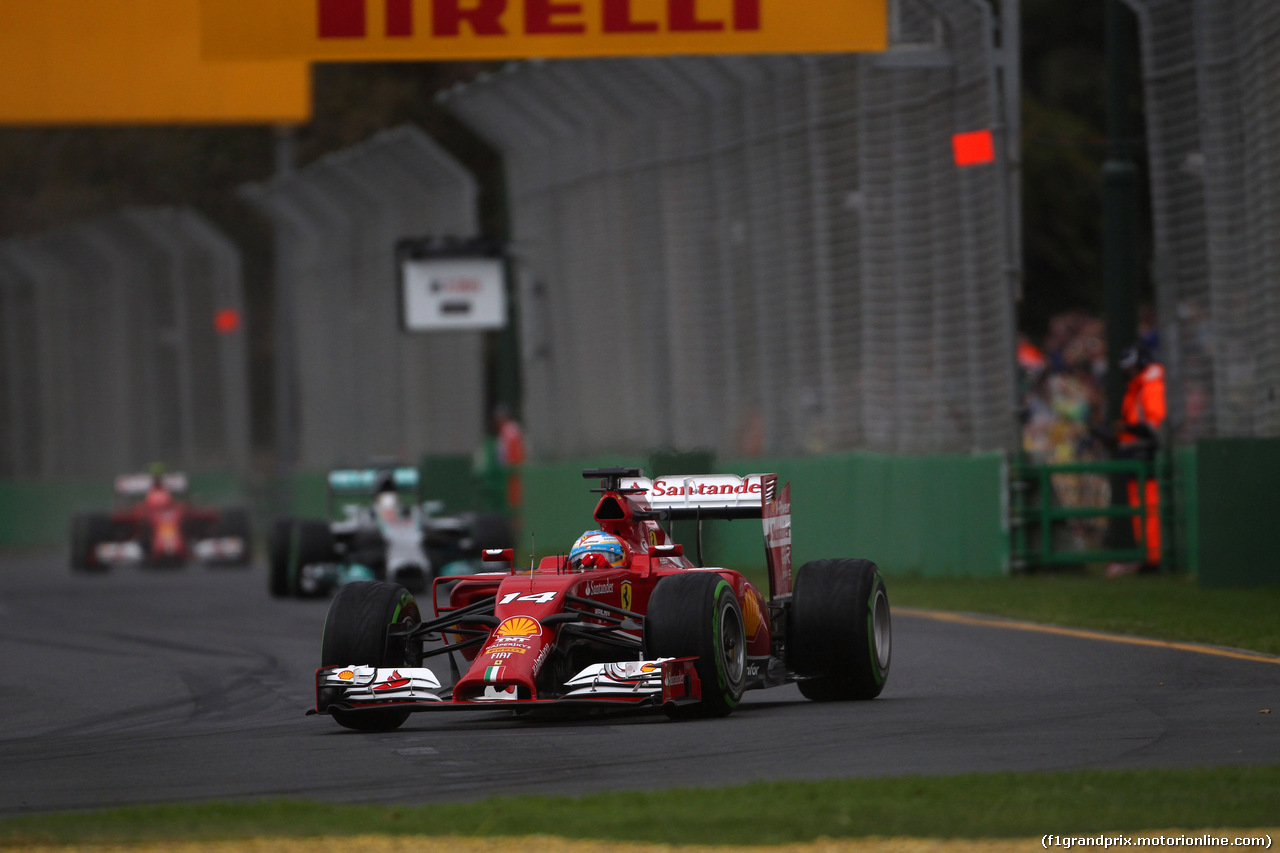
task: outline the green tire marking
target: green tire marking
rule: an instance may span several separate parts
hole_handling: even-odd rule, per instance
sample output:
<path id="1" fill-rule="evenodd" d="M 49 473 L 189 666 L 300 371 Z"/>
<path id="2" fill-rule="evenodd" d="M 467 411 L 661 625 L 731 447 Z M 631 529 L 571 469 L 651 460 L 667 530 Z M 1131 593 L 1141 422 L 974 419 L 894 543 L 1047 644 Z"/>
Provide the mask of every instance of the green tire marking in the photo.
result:
<path id="1" fill-rule="evenodd" d="M 878 660 L 874 628 L 875 604 L 877 590 L 883 586 L 882 579 L 878 573 L 873 578 L 871 594 L 868 600 L 867 635 L 872 674 L 878 686 L 884 686 L 888 674 L 881 669 Z"/>
<path id="2" fill-rule="evenodd" d="M 721 587 L 729 587 L 727 580 L 721 579 L 714 590 L 713 597 L 713 647 L 716 651 L 715 655 L 719 687 L 728 705 L 735 708 L 740 701 L 731 695 L 724 666 L 722 642 L 720 629 L 721 621 L 721 611 L 718 605 Z M 733 595 L 731 586 L 728 591 Z"/>

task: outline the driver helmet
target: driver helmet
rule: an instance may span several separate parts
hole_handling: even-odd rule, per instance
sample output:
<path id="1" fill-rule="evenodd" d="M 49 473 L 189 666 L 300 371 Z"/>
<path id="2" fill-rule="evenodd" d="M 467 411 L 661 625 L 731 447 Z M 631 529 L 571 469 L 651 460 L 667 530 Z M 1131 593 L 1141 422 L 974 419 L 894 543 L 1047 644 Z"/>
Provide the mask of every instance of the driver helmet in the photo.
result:
<path id="1" fill-rule="evenodd" d="M 394 491 L 385 491 L 378 494 L 375 500 L 375 506 L 377 514 L 386 521 L 394 521 L 399 517 L 400 511 L 400 507 L 398 497 Z"/>
<path id="2" fill-rule="evenodd" d="M 587 569 L 612 567 L 617 568 L 627 565 L 627 552 L 624 543 L 616 536 L 600 530 L 585 532 L 574 544 L 569 555 L 569 563 L 572 570 L 579 571 Z"/>
<path id="3" fill-rule="evenodd" d="M 145 497 L 145 503 L 148 508 L 154 510 L 166 509 L 173 504 L 173 495 L 165 486 L 162 475 L 158 474 L 153 474 L 151 487 Z"/>
<path id="4" fill-rule="evenodd" d="M 161 487 L 157 487 L 150 490 L 145 498 L 145 503 L 148 508 L 154 510 L 168 509 L 174 502 L 172 494 L 167 490 Z"/>

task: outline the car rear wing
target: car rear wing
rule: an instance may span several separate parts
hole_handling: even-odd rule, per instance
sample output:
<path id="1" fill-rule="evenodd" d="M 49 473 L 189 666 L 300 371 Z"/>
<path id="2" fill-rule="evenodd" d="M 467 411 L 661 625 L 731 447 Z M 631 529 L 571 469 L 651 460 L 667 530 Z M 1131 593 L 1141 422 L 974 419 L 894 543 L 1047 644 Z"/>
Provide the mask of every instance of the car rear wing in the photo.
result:
<path id="1" fill-rule="evenodd" d="M 772 490 L 776 484 L 776 474 L 752 474 L 742 477 L 730 474 L 705 474 L 666 476 L 651 479 L 643 477 L 621 478 L 622 490 L 643 493 L 652 509 L 663 511 L 664 516 L 676 520 L 762 518 L 766 490 Z"/>
<path id="2" fill-rule="evenodd" d="M 651 478 L 624 475 L 618 482 L 622 493 L 644 494 L 651 508 L 671 520 L 762 518 L 771 597 L 789 594 L 792 586 L 791 549 L 790 483 L 779 486 L 776 473 L 740 476 L 728 474 L 677 475 Z"/>
<path id="3" fill-rule="evenodd" d="M 378 490 L 380 484 L 389 476 L 392 484 L 397 492 L 417 492 L 420 482 L 417 468 L 410 466 L 400 466 L 392 468 L 341 469 L 330 471 L 328 477 L 328 487 L 333 494 L 342 495 L 374 495 Z"/>
<path id="4" fill-rule="evenodd" d="M 143 497 L 150 491 L 155 482 L 155 475 L 146 473 L 120 475 L 115 478 L 114 487 L 116 494 L 121 497 L 132 498 Z M 182 494 L 186 492 L 189 486 L 187 475 L 181 472 L 173 472 L 160 475 L 161 486 L 172 494 Z"/>

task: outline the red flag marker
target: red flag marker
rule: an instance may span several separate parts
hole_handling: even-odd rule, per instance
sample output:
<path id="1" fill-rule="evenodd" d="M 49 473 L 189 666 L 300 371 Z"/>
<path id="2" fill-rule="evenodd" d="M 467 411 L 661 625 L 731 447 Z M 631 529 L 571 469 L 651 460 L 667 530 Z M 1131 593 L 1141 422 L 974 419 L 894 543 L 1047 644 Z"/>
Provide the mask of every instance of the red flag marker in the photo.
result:
<path id="1" fill-rule="evenodd" d="M 214 323 L 215 331 L 221 335 L 225 335 L 233 333 L 239 330 L 241 323 L 241 317 L 239 311 L 234 308 L 225 308 L 217 311 L 214 318 Z"/>
<path id="2" fill-rule="evenodd" d="M 990 163 L 995 161 L 994 141 L 991 131 L 986 129 L 970 132 L 960 133 L 953 135 L 953 153 L 955 165 L 961 167 Z"/>

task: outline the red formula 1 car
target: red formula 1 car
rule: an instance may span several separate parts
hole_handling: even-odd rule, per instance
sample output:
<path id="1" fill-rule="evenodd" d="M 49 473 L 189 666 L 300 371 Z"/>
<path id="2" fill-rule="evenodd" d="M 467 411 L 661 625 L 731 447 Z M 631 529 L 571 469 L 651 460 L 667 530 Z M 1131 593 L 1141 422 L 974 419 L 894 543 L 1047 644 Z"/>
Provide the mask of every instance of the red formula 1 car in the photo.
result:
<path id="1" fill-rule="evenodd" d="M 882 692 L 890 666 L 891 622 L 886 586 L 874 562 L 856 559 L 824 559 L 804 564 L 791 582 L 790 485 L 779 487 L 776 475 L 696 475 L 645 479 L 639 469 L 609 468 L 582 472 L 602 484 L 594 518 L 599 528 L 584 534 L 566 556 L 544 558 L 538 567 L 450 578 L 447 598 L 438 580 L 428 619 L 405 588 L 383 581 L 344 585 L 329 608 L 324 628 L 321 666 L 316 673 L 316 707 L 307 713 L 330 714 L 343 727 L 374 731 L 396 729 L 412 712 L 468 709 L 660 706 L 673 718 L 727 715 L 738 705 L 744 691 L 798 682 L 802 694 L 813 700 L 870 699 Z M 737 571 L 696 566 L 662 526 L 674 520 L 762 518 L 770 591 L 768 599 Z M 485 552 L 493 560 L 511 560 L 512 551 Z"/>
<path id="2" fill-rule="evenodd" d="M 73 517 L 71 523 L 71 563 L 73 568 L 84 570 L 105 568 L 118 564 L 179 565 L 191 560 L 213 564 L 247 565 L 250 555 L 250 534 L 248 513 L 242 509 L 219 509 L 199 507 L 181 499 L 189 485 L 184 473 L 167 473 L 162 475 L 140 474 L 123 475 L 116 478 L 115 491 L 118 498 L 129 503 L 112 512 L 80 514 Z"/>

